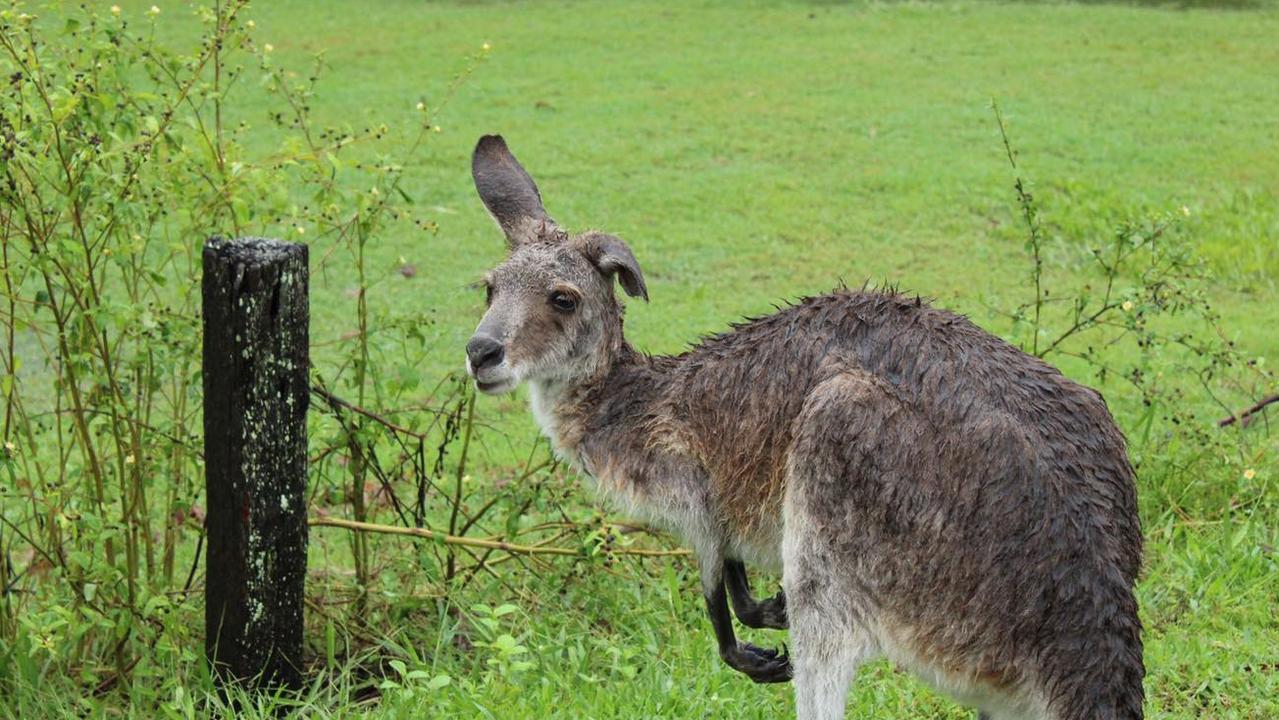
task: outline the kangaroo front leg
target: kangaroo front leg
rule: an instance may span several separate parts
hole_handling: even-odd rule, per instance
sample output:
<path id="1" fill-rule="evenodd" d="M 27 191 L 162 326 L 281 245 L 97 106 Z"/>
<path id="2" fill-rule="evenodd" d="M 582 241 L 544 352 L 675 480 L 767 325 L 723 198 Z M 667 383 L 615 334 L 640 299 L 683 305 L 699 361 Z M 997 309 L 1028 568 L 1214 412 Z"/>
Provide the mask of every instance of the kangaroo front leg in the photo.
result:
<path id="1" fill-rule="evenodd" d="M 703 569 L 703 590 L 711 623 L 715 633 L 721 658 L 731 667 L 743 673 L 758 683 L 786 682 L 792 677 L 789 657 L 786 653 L 738 642 L 735 636 L 724 583 L 721 564 L 720 571 L 712 574 L 713 581 L 708 582 L 708 571 Z"/>
<path id="2" fill-rule="evenodd" d="M 770 598 L 759 601 L 752 597 L 744 564 L 739 560 L 725 559 L 724 564 L 724 577 L 732 607 L 739 621 L 750 628 L 787 629 L 785 594 L 781 592 Z"/>

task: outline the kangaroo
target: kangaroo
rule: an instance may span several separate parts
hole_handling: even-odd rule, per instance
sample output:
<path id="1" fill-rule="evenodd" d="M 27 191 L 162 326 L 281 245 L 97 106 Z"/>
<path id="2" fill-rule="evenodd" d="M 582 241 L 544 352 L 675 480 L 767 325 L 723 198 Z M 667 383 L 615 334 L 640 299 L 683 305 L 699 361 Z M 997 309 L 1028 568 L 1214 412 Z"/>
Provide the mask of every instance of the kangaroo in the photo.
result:
<path id="1" fill-rule="evenodd" d="M 801 300 L 768 316 L 742 322 L 676 356 L 648 356 L 626 343 L 614 277 L 628 296 L 649 299 L 639 262 L 623 240 L 600 231 L 571 235 L 547 215 L 538 188 L 499 136 L 484 136 L 475 147 L 471 169 L 478 194 L 506 237 L 508 258 L 485 276 L 487 310 L 466 348 L 468 370 L 480 392 L 499 395 L 527 382 L 532 412 L 557 453 L 623 508 L 675 533 L 693 550 L 720 658 L 758 683 L 794 680 L 797 714 L 803 720 L 843 718 L 848 689 L 858 665 L 881 656 L 992 719 L 1129 720 L 1142 718 L 1144 666 L 1134 586 L 1142 555 L 1133 475 L 1123 439 L 1100 394 L 982 330 L 963 317 L 891 290 L 846 289 Z M 757 647 L 736 640 L 729 602 L 744 625 L 789 629 L 791 653 Z M 783 593 L 763 601 L 751 598 L 744 563 L 781 573 Z"/>

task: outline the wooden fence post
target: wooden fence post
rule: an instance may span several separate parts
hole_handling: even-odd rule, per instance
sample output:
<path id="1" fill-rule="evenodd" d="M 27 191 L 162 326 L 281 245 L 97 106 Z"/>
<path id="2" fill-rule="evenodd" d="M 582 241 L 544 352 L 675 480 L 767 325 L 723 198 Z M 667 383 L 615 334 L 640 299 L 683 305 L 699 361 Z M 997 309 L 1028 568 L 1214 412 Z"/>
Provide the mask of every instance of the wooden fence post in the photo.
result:
<path id="1" fill-rule="evenodd" d="M 203 249 L 203 376 L 207 517 L 206 590 L 206 654 L 217 676 L 224 681 L 246 681 L 262 687 L 301 687 L 302 619 L 307 546 L 305 491 L 307 464 L 306 418 L 309 396 L 308 325 L 308 247 L 264 238 L 212 239 Z"/>

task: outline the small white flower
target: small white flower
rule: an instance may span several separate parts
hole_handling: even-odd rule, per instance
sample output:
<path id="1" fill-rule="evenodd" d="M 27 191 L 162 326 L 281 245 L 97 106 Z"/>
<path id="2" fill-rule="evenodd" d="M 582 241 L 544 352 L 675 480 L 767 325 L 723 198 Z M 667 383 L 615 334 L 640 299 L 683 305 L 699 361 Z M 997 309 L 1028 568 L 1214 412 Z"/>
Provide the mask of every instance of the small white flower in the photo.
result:
<path id="1" fill-rule="evenodd" d="M 296 226 L 296 233 L 299 235 L 304 235 L 306 231 L 304 227 L 300 226 Z"/>
<path id="2" fill-rule="evenodd" d="M 161 13 L 161 9 L 157 6 L 153 5 L 147 12 L 147 14 L 154 17 Z"/>
<path id="3" fill-rule="evenodd" d="M 128 454 L 124 459 L 124 463 L 127 465 L 131 465 L 135 463 L 135 458 L 133 454 Z"/>
<path id="4" fill-rule="evenodd" d="M 1180 209 L 1183 216 L 1189 217 L 1192 214 L 1188 206 L 1183 205 Z"/>
<path id="5" fill-rule="evenodd" d="M 250 19 L 245 23 L 247 28 L 251 29 L 255 28 L 256 24 L 255 21 Z"/>
<path id="6" fill-rule="evenodd" d="M 110 12 L 114 15 L 120 15 L 122 11 L 121 7 L 118 5 L 112 5 L 110 8 Z"/>
<path id="7" fill-rule="evenodd" d="M 1249 468 L 1244 470 L 1243 477 L 1247 480 L 1251 480 L 1255 478 L 1256 474 L 1254 469 Z"/>
<path id="8" fill-rule="evenodd" d="M 490 43 L 486 42 L 485 41 L 482 45 L 482 50 L 484 51 L 488 51 L 492 48 L 491 47 Z"/>
<path id="9" fill-rule="evenodd" d="M 266 43 L 263 47 L 264 53 L 270 53 L 274 51 L 274 47 L 271 43 Z"/>
<path id="10" fill-rule="evenodd" d="M 1121 306 L 1124 312 L 1128 312 L 1133 309 L 1134 305 L 1132 301 L 1124 301 Z"/>
<path id="11" fill-rule="evenodd" d="M 425 103 L 419 101 L 416 105 L 416 109 L 419 111 L 425 111 L 426 107 Z"/>
<path id="12" fill-rule="evenodd" d="M 5 449 L 10 453 L 15 453 L 17 448 L 15 444 L 10 441 L 6 441 L 4 444 Z"/>

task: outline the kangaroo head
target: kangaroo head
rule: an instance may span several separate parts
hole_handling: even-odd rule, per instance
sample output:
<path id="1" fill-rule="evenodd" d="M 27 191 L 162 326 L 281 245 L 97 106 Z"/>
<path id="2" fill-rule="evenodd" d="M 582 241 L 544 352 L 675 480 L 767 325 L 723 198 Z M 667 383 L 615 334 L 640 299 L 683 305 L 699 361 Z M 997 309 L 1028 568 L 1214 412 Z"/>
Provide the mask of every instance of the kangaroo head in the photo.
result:
<path id="1" fill-rule="evenodd" d="M 487 295 L 487 311 L 466 347 L 468 371 L 480 391 L 494 395 L 512 390 L 522 381 L 570 381 L 585 378 L 607 367 L 622 343 L 621 310 L 613 291 L 614 275 L 629 295 L 648 298 L 643 276 L 634 255 L 621 239 L 595 231 L 571 236 L 547 215 L 535 184 L 498 135 L 481 137 L 472 157 L 472 173 L 479 196 L 507 238 L 508 258 L 485 276 L 483 282 Z"/>

